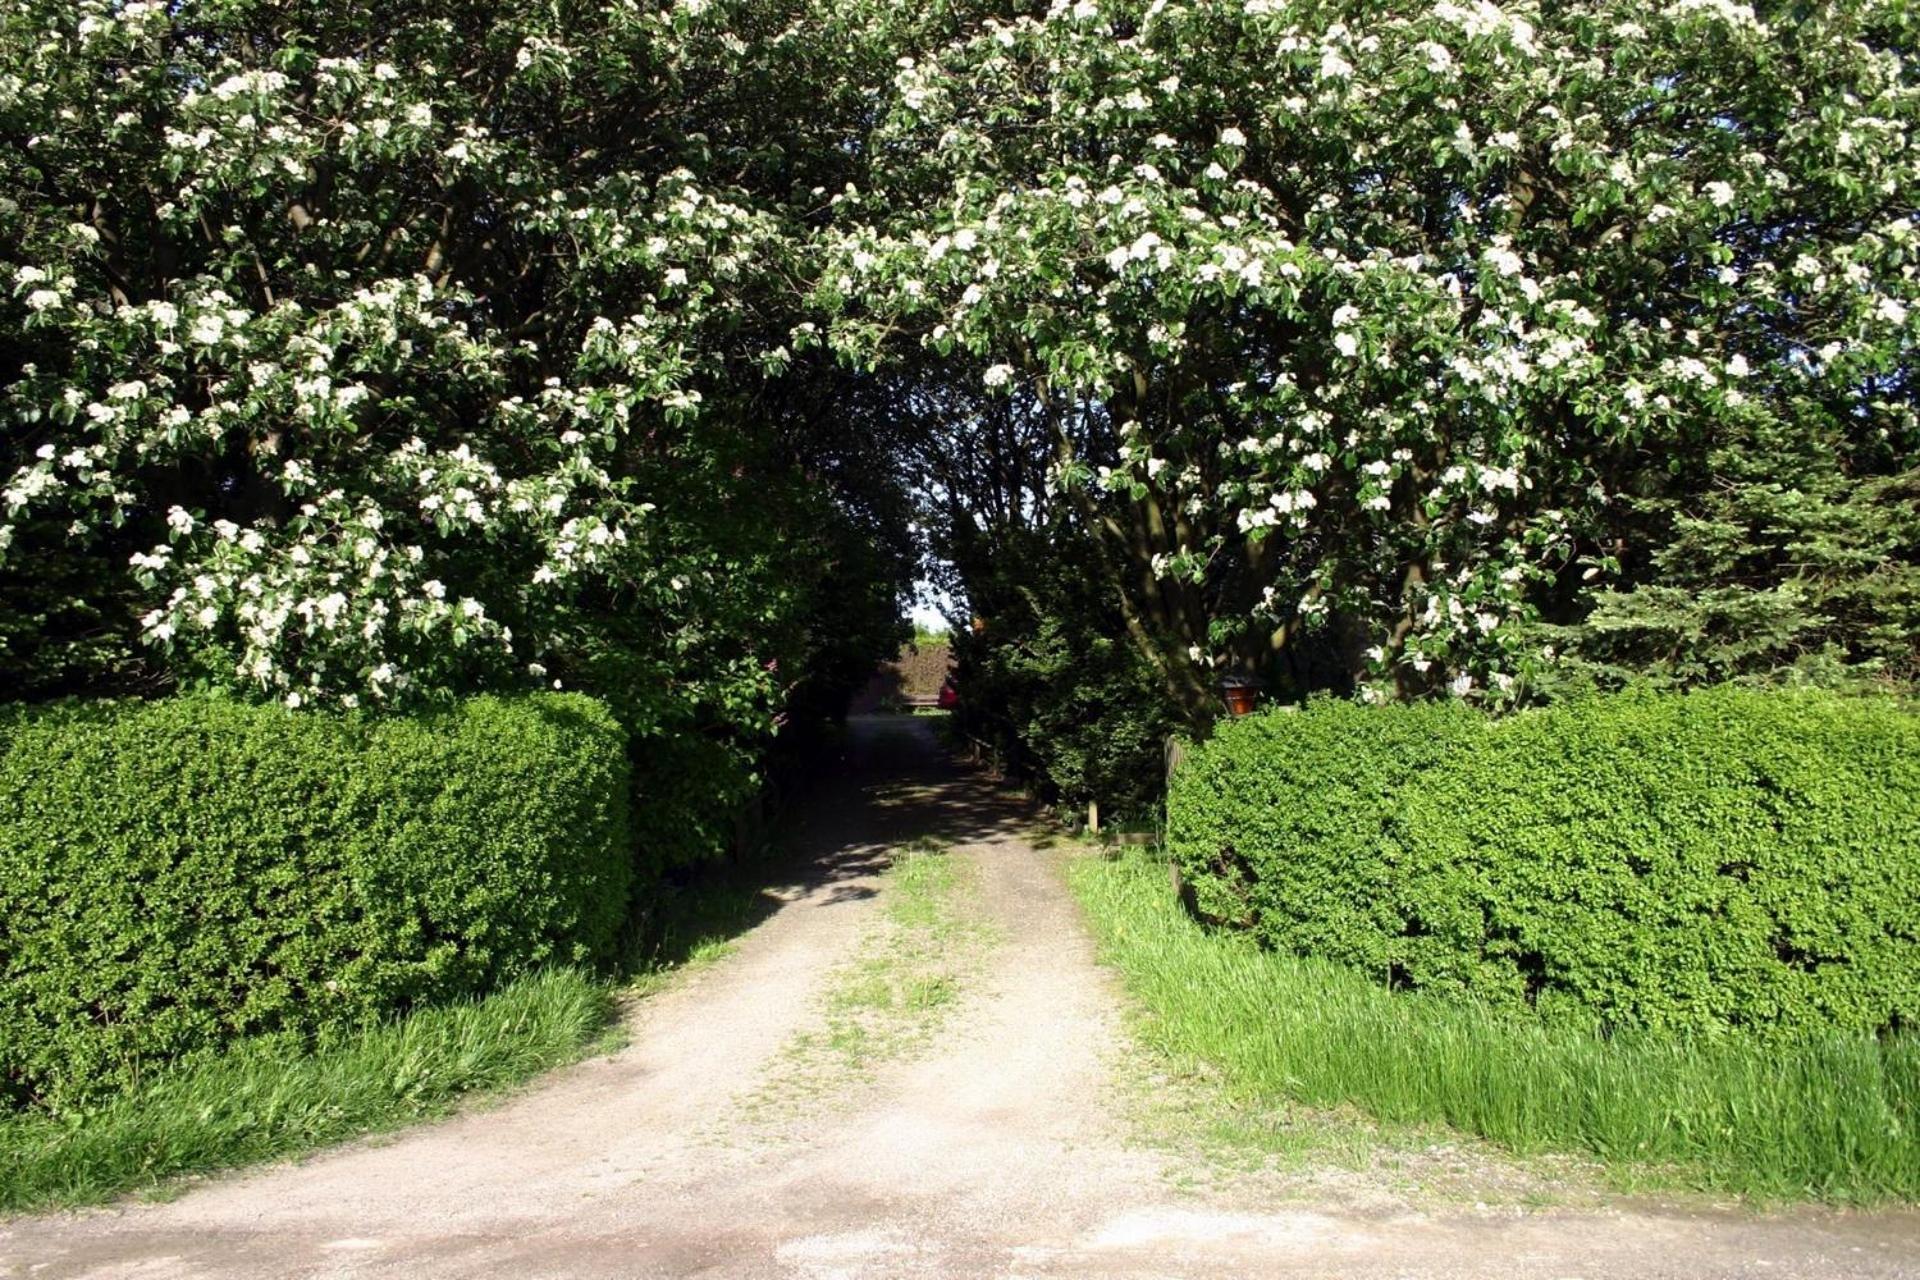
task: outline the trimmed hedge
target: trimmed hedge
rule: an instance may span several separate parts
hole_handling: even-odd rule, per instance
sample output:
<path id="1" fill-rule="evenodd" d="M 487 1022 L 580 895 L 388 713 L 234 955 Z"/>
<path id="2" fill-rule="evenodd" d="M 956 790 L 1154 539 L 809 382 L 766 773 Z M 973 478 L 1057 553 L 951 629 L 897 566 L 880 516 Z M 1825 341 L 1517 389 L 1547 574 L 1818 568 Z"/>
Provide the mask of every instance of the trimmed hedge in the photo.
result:
<path id="1" fill-rule="evenodd" d="M 124 1084 L 156 1066 L 243 1037 L 321 1038 L 413 1006 L 481 991 L 546 963 L 590 961 L 605 956 L 626 913 L 631 867 L 625 734 L 601 704 L 575 694 L 469 700 L 452 709 L 407 719 L 303 713 L 196 696 L 148 703 L 69 704 L 0 712 L 0 1087 L 16 1102 L 72 1103 Z"/>
<path id="2" fill-rule="evenodd" d="M 1724 687 L 1690 694 L 1627 693 L 1492 720 L 1456 703 L 1373 708 L 1329 700 L 1227 723 L 1181 767 L 1169 795 L 1169 841 L 1205 917 L 1252 930 L 1273 949 L 1338 960 L 1394 985 L 1464 996 L 1558 1020 L 1668 1032 L 1845 1030 L 1879 1032 L 1920 1026 L 1920 717 L 1890 701 Z"/>

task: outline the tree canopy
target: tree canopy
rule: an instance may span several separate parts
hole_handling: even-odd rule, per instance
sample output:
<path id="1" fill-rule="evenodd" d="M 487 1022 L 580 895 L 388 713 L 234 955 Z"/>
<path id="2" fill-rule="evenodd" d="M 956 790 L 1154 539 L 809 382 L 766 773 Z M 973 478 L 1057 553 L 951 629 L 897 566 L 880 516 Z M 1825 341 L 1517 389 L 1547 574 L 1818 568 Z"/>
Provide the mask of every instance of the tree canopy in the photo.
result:
<path id="1" fill-rule="evenodd" d="M 1581 624 L 1556 650 L 1592 662 L 1711 679 L 1800 662 L 1911 668 L 1920 620 L 1913 355 L 1919 191 L 1913 16 L 1897 4 L 1748 5 L 1712 2 L 1426 6 L 1248 1 L 1243 4 L 1077 4 L 982 19 L 900 68 L 871 146 L 873 176 L 828 237 L 836 250 L 817 290 L 840 351 L 879 362 L 905 329 L 935 352 L 974 359 L 983 391 L 1026 398 L 1052 422 L 1052 477 L 1133 632 L 1189 706 L 1206 701 L 1218 670 L 1289 666 L 1298 684 L 1318 682 L 1301 650 L 1316 634 L 1370 698 L 1446 689 L 1501 701 L 1560 679 L 1550 625 Z"/>
<path id="2" fill-rule="evenodd" d="M 769 726 L 821 673 L 853 671 L 886 643 L 916 556 L 939 558 L 963 600 L 1021 599 L 966 644 L 1125 645 L 1107 664 L 1176 715 L 1203 719 L 1225 673 L 1382 699 L 1451 694 L 1501 704 L 1595 681 L 1911 677 L 1920 622 L 1920 440 L 1912 368 L 1920 315 L 1920 95 L 1913 10 L 1892 0 L 1746 5 L 1724 0 L 1400 4 L 1358 0 L 900 4 L 871 0 L 394 0 L 19 0 L 0 23 L 0 669 L 28 694 L 211 683 L 295 703 L 393 702 L 474 687 L 569 681 L 620 692 L 635 720 Z"/>
<path id="3" fill-rule="evenodd" d="M 813 64 L 832 19 L 748 6 L 720 21 L 687 9 L 537 3 L 93 3 L 12 4 L 0 19 L 1 251 L 11 286 L 0 330 L 4 408 L 0 657 L 22 687 L 55 692 L 200 680 L 304 704 L 394 702 L 477 686 L 585 682 L 617 698 L 642 728 L 701 708 L 736 723 L 770 722 L 809 673 L 885 643 L 908 572 L 902 494 L 892 475 L 796 414 L 789 336 L 803 301 L 802 204 L 849 165 L 843 152 L 807 144 L 818 88 L 855 70 Z"/>

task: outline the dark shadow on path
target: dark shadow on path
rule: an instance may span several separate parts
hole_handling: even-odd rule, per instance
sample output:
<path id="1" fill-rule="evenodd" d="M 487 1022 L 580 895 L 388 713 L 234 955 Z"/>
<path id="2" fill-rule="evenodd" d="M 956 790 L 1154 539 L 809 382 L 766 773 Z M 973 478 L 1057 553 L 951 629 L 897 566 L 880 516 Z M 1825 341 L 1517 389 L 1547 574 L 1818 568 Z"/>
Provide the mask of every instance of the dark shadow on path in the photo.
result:
<path id="1" fill-rule="evenodd" d="M 680 883 L 668 882 L 655 888 L 643 923 L 625 947 L 625 970 L 633 975 L 675 967 L 705 946 L 740 937 L 798 898 L 828 906 L 871 899 L 878 891 L 874 883 L 902 848 L 921 840 L 940 845 L 964 845 L 1033 829 L 1038 811 L 997 783 L 986 770 L 956 760 L 940 739 L 934 719 L 909 715 L 850 715 L 844 737 L 829 750 L 834 758 L 809 762 L 813 784 L 792 810 L 777 821 L 770 853 L 744 862 L 701 867 Z"/>
<path id="2" fill-rule="evenodd" d="M 823 770 L 820 786 L 789 820 L 781 842 L 788 851 L 782 896 L 827 888 L 839 901 L 871 896 L 874 889 L 859 883 L 883 871 L 899 848 L 923 840 L 945 845 L 971 844 L 1030 830 L 1038 812 L 982 769 L 957 761 L 938 738 L 934 719 L 909 715 L 849 716 L 842 755 L 835 768 Z"/>

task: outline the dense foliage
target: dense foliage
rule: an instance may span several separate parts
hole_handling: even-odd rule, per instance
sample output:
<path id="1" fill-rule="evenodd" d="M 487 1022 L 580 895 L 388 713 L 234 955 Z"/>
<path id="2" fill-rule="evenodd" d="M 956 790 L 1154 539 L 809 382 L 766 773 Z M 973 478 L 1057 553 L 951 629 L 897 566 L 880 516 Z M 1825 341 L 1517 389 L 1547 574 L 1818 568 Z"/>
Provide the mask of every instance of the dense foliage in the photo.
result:
<path id="1" fill-rule="evenodd" d="M 1635 694 L 1593 698 L 1492 722 L 1456 703 L 1380 708 L 1330 701 L 1228 723 L 1181 767 L 1169 797 L 1169 839 L 1204 914 L 1247 928 L 1276 949 L 1334 959 L 1389 984 L 1534 1010 L 1545 1019 L 1667 1031 L 1848 1029 L 1873 1032 L 1920 1025 L 1920 716 L 1894 701 L 1723 688 L 1684 695 Z"/>
<path id="2" fill-rule="evenodd" d="M 656 6 L 555 1 L 19 0 L 0 21 L 0 676 L 30 697 L 213 684 L 290 703 L 382 703 L 556 681 L 606 697 L 640 742 L 698 735 L 725 764 L 704 799 L 719 823 L 781 718 L 827 708 L 895 643 L 895 608 L 915 550 L 943 559 L 982 673 L 1079 669 L 1110 691 L 1069 710 L 1021 695 L 1002 722 L 1066 789 L 1142 790 L 1143 774 L 1045 740 L 1087 708 L 1117 744 L 1166 717 L 1207 721 L 1223 674 L 1260 677 L 1285 697 L 1330 688 L 1380 700 L 1452 695 L 1501 707 L 1631 682 L 1910 680 L 1920 631 L 1920 431 L 1912 380 L 1920 311 L 1920 17 L 1900 0 L 1384 3 L 1380 0 L 943 0 L 676 0 Z"/>
<path id="3" fill-rule="evenodd" d="M 756 755 L 785 714 L 816 710 L 893 642 L 907 559 L 904 503 L 893 471 L 836 434 L 804 387 L 838 376 L 819 359 L 792 368 L 801 266 L 794 210 L 849 163 L 808 131 L 833 114 L 831 78 L 852 74 L 854 47 L 825 29 L 838 19 L 743 5 L 737 14 L 512 0 L 354 4 L 27 0 L 0 17 L 0 599 L 0 683 L 28 697 L 213 684 L 289 704 L 398 705 L 480 688 L 581 687 L 607 698 L 641 743 L 697 735 L 721 764 L 704 803 L 723 811 L 751 784 Z M 817 39 L 850 61 L 794 56 Z"/>
<path id="4" fill-rule="evenodd" d="M 446 712 L 411 718 L 309 713 L 209 698 L 17 708 L 0 714 L 0 1100 L 67 1102 L 111 1090 L 181 1056 L 245 1037 L 278 1036 L 300 1042 L 423 1003 L 476 992 L 543 965 L 605 957 L 625 916 L 631 866 L 625 733 L 603 706 L 576 694 L 471 699 Z"/>
<path id="5" fill-rule="evenodd" d="M 1116 609 L 1098 581 L 1077 564 L 1052 558 L 1043 530 L 1004 534 L 987 561 L 968 561 L 967 599 L 983 625 L 956 635 L 957 686 L 964 690 L 954 716 L 964 735 L 995 747 L 1004 766 L 1036 783 L 1047 799 L 1077 808 L 1096 801 L 1107 820 L 1152 821 L 1159 813 L 1165 743 L 1179 725 L 1151 664 L 1128 642 Z"/>
<path id="6" fill-rule="evenodd" d="M 1682 682 L 1808 666 L 1823 674 L 1912 672 L 1920 587 L 1913 362 L 1920 154 L 1912 8 L 1873 0 L 1798 6 L 1696 0 L 1589 3 L 1086 3 L 986 17 L 901 67 L 871 147 L 874 174 L 831 232 L 839 263 L 819 287 L 840 350 L 883 361 L 903 333 L 972 368 L 977 392 L 1011 396 L 1045 419 L 1041 456 L 1076 521 L 1059 550 L 1101 580 L 1134 640 L 1191 717 L 1204 717 L 1221 670 L 1263 674 L 1279 689 L 1355 688 L 1372 699 L 1447 691 L 1493 702 L 1654 670 Z"/>

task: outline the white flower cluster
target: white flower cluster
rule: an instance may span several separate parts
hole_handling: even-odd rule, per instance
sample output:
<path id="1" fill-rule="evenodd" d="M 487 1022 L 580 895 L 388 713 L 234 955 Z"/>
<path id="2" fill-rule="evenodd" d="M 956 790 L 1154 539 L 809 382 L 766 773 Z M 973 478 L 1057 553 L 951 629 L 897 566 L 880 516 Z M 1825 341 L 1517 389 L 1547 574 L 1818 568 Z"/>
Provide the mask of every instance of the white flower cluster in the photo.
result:
<path id="1" fill-rule="evenodd" d="M 1476 697 L 1507 697 L 1527 656 L 1515 648 L 1531 587 L 1579 553 L 1583 516 L 1566 511 L 1567 487 L 1591 511 L 1612 499 L 1569 480 L 1568 451 L 1746 421 L 1791 381 L 1910 367 L 1916 283 L 1907 218 L 1878 233 L 1760 230 L 1810 168 L 1841 163 L 1854 190 L 1920 190 L 1920 170 L 1881 122 L 1916 110 L 1882 54 L 1842 39 L 1820 47 L 1834 86 L 1772 85 L 1811 145 L 1697 139 L 1667 99 L 1699 100 L 1700 120 L 1724 115 L 1708 73 L 1674 84 L 1644 50 L 1692 47 L 1706 22 L 1743 41 L 1766 32 L 1750 6 L 1725 0 L 1657 0 L 1547 14 L 1533 5 L 1454 0 L 1354 27 L 1308 19 L 1286 0 L 1247 0 L 1232 9 L 1163 0 L 1118 25 L 1099 6 L 1055 3 L 1045 23 L 997 22 L 903 63 L 876 147 L 914 160 L 899 191 L 864 192 L 841 203 L 820 300 L 843 318 L 828 340 L 852 359 L 871 360 L 876 323 L 915 325 L 935 352 L 967 354 L 991 393 L 1041 396 L 1059 421 L 1109 423 L 1051 459 L 1057 491 L 1083 486 L 1116 527 L 1153 531 L 1127 549 L 1153 577 L 1187 576 L 1215 590 L 1258 566 L 1257 616 L 1280 628 L 1342 610 L 1379 628 L 1375 680 L 1417 679 Z M 1754 338 L 1779 314 L 1832 331 L 1797 355 Z M 1625 131 L 1611 122 L 1639 101 L 1661 103 L 1660 123 Z M 1615 42 L 1602 56 L 1589 41 L 1590 19 Z"/>

